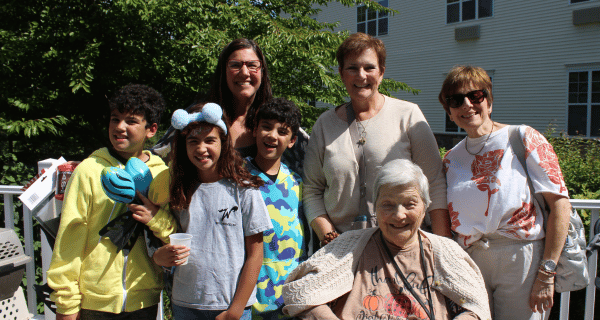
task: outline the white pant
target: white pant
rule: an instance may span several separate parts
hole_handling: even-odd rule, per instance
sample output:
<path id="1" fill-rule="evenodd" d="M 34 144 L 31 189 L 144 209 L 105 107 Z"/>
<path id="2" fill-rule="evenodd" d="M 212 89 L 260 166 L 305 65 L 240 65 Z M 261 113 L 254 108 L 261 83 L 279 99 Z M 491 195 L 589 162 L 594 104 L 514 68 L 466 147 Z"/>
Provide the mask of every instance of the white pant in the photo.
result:
<path id="1" fill-rule="evenodd" d="M 545 314 L 549 315 L 549 311 L 542 313 L 533 313 L 529 305 L 531 291 L 544 250 L 544 240 L 530 241 L 513 240 L 499 235 L 489 235 L 474 243 L 467 251 L 480 269 L 484 279 L 490 303 L 490 308 L 494 320 L 539 320 L 546 319 Z"/>

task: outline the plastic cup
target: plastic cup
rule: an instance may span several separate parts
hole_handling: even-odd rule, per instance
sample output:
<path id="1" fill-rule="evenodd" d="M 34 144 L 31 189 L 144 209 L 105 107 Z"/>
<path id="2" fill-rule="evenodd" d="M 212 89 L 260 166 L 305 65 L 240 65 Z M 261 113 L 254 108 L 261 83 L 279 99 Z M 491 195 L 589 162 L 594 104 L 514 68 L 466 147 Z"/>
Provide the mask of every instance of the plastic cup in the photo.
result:
<path id="1" fill-rule="evenodd" d="M 170 238 L 170 243 L 173 245 L 183 245 L 189 248 L 191 247 L 191 240 L 193 236 L 193 235 L 185 233 L 174 233 L 176 234 L 172 234 L 168 237 Z M 186 265 L 188 262 L 188 257 L 186 257 L 184 263 L 181 265 Z"/>

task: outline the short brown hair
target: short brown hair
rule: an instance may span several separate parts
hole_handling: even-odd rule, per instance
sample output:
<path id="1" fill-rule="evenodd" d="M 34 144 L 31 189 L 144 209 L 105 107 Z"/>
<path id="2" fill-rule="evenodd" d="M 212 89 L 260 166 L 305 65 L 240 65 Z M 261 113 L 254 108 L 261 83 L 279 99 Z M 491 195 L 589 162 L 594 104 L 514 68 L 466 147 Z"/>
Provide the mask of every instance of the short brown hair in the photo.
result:
<path id="1" fill-rule="evenodd" d="M 340 69 L 344 68 L 344 58 L 350 55 L 357 55 L 368 49 L 373 49 L 376 53 L 378 58 L 378 62 L 380 70 L 385 69 L 386 51 L 384 43 L 379 39 L 364 33 L 356 33 L 349 36 L 339 47 L 336 54 L 336 58 Z"/>
<path id="2" fill-rule="evenodd" d="M 444 110 L 449 114 L 449 108 L 446 102 L 446 98 L 460 90 L 462 88 L 472 84 L 475 87 L 480 90 L 485 89 L 487 92 L 487 98 L 491 106 L 493 102 L 492 87 L 492 83 L 490 78 L 486 71 L 482 68 L 468 65 L 466 66 L 462 65 L 460 66 L 456 66 L 451 69 L 443 83 L 438 99 L 443 106 Z"/>

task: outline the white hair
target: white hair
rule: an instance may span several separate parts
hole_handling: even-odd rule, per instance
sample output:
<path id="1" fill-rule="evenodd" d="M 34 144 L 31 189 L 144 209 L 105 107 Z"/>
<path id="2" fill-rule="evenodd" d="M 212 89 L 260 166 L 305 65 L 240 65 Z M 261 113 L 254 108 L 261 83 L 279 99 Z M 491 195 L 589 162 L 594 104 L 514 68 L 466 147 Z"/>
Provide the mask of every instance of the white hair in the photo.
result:
<path id="1" fill-rule="evenodd" d="M 373 195 L 374 203 L 377 202 L 381 187 L 384 185 L 391 187 L 404 186 L 416 186 L 420 196 L 425 205 L 425 209 L 429 206 L 431 202 L 429 194 L 429 185 L 428 180 L 420 167 L 409 160 L 403 159 L 397 159 L 389 162 L 382 166 L 377 175 L 374 182 Z"/>

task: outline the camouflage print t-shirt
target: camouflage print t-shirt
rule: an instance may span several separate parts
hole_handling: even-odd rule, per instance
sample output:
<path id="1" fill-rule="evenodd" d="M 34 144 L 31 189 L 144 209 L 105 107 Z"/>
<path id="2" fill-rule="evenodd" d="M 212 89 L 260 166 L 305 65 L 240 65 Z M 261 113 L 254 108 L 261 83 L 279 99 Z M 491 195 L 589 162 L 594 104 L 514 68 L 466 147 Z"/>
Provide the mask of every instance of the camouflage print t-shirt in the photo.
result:
<path id="1" fill-rule="evenodd" d="M 250 157 L 246 159 L 246 167 L 252 175 L 259 176 L 265 183 L 260 189 L 274 228 L 263 232 L 264 255 L 263 262 L 258 279 L 256 296 L 257 301 L 253 306 L 253 319 L 280 319 L 285 318 L 281 310 L 283 304 L 282 287 L 290 272 L 297 267 L 300 262 L 306 260 L 307 255 L 305 230 L 308 230 L 303 214 L 302 203 L 302 181 L 299 175 L 291 171 L 285 164 L 281 164 L 280 169 L 275 181 L 270 180 L 268 176 L 253 164 Z"/>

